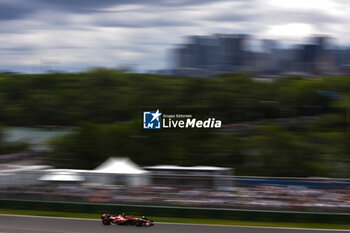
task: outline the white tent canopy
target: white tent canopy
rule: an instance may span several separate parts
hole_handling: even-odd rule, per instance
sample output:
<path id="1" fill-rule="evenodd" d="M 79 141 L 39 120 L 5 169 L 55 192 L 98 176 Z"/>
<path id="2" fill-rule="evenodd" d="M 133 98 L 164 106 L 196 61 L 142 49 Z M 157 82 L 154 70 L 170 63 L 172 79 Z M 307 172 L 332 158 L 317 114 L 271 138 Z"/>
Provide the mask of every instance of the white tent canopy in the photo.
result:
<path id="1" fill-rule="evenodd" d="M 92 171 L 95 172 L 102 173 L 121 174 L 138 175 L 147 173 L 149 172 L 145 170 L 140 167 L 128 158 L 122 157 L 124 158 L 110 157 L 103 163 Z"/>

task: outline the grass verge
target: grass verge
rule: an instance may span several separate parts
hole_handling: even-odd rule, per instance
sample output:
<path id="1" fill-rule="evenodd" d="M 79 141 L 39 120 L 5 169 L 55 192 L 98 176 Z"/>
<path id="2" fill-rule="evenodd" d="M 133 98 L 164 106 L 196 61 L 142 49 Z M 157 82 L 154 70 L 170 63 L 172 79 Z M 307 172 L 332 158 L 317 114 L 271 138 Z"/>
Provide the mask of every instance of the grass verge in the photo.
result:
<path id="1" fill-rule="evenodd" d="M 301 228 L 308 228 L 331 229 L 350 229 L 350 225 L 340 224 L 314 223 L 302 223 L 280 222 L 268 222 L 246 221 L 227 220 L 215 219 L 208 219 L 186 218 L 181 218 L 159 217 L 154 217 L 148 216 L 156 222 L 180 223 L 201 224 L 225 225 L 242 226 L 251 226 L 274 227 L 278 227 Z M 67 212 L 47 211 L 27 210 L 7 209 L 0 209 L 0 214 L 5 214 L 28 215 L 40 216 L 63 217 L 81 218 L 94 219 L 100 219 L 100 215 L 96 214 L 88 213 L 77 213 Z"/>

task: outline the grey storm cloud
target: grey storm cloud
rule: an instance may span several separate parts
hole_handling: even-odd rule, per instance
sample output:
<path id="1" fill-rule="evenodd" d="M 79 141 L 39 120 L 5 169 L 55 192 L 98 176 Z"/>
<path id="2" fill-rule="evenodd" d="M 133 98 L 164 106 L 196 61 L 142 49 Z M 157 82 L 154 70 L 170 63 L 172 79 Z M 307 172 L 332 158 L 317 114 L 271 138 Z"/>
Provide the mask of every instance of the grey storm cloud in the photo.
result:
<path id="1" fill-rule="evenodd" d="M 98 12 L 109 7 L 130 4 L 145 6 L 152 6 L 177 7 L 195 5 L 201 5 L 212 2 L 215 2 L 215 0 L 182 0 L 174 1 L 152 0 L 11 0 L 13 1 L 5 0 L 0 0 L 0 20 L 7 20 L 18 19 L 29 15 L 35 13 L 45 10 L 58 11 L 68 12 L 85 13 Z M 242 0 L 235 0 L 238 1 L 244 1 Z"/>
<path id="2" fill-rule="evenodd" d="M 193 26 L 196 24 L 195 22 L 183 17 L 178 18 L 174 17 L 164 17 L 164 14 L 159 14 L 155 13 L 151 14 L 147 14 L 140 12 L 133 14 L 132 20 L 128 16 L 128 12 L 112 14 L 109 14 L 109 16 L 105 14 L 96 14 L 92 23 L 97 26 L 110 27 L 122 27 L 133 28 L 156 27 L 177 27 L 181 26 L 184 27 Z"/>
<path id="3" fill-rule="evenodd" d="M 35 11 L 35 8 L 28 7 L 19 5 L 13 3 L 5 2 L 1 2 L 0 0 L 0 20 L 10 20 L 22 18 L 29 15 Z"/>
<path id="4" fill-rule="evenodd" d="M 172 6 L 170 7 L 182 6 L 201 5 L 209 3 L 218 2 L 214 0 L 31 0 L 31 1 L 43 4 L 47 6 L 51 5 L 53 6 L 57 6 L 63 9 L 76 11 L 74 10 L 83 11 L 87 9 L 97 8 L 95 9 L 104 8 L 110 6 L 124 5 L 129 4 L 141 5 L 154 6 Z M 243 2 L 250 1 L 252 0 L 232 0 L 235 2 Z M 228 1 L 230 0 L 223 0 Z"/>
<path id="5" fill-rule="evenodd" d="M 203 20 L 207 20 L 221 22 L 237 22 L 252 21 L 268 23 L 274 23 L 278 22 L 282 23 L 287 22 L 298 22 L 315 24 L 320 23 L 340 23 L 345 22 L 343 18 L 332 15 L 325 12 L 314 12 L 309 10 L 301 12 L 297 11 L 285 10 L 270 10 L 265 12 L 261 12 L 249 9 L 243 9 L 238 12 L 219 12 L 202 18 Z"/>
<path id="6" fill-rule="evenodd" d="M 163 27 L 182 26 L 186 27 L 196 25 L 196 20 L 184 18 L 177 14 L 164 17 L 157 16 L 165 9 L 172 11 L 186 7 L 195 6 L 197 7 L 203 5 L 218 2 L 233 2 L 239 4 L 239 9 L 257 0 L 236 0 L 232 1 L 224 0 L 217 1 L 213 0 L 175 0 L 171 1 L 157 0 L 0 0 L 0 20 L 16 20 L 25 18 L 30 20 L 33 19 L 39 19 L 45 22 L 53 24 L 56 26 L 63 25 L 70 25 L 63 15 L 71 13 L 94 16 L 95 17 L 90 23 L 95 26 L 114 27 L 139 28 L 144 27 Z M 208 19 L 213 21 L 217 20 L 221 20 L 225 21 L 225 18 L 235 21 L 243 21 L 248 20 L 249 15 L 239 14 L 235 14 L 235 16 L 214 16 Z M 118 10 L 118 6 L 123 6 L 130 5 L 141 6 L 138 11 Z M 38 17 L 43 12 L 52 12 L 46 19 Z M 127 13 L 140 13 L 140 15 L 134 14 L 130 17 Z M 112 18 L 108 17 L 110 13 L 114 14 Z M 12 28 L 7 28 L 7 31 L 12 31 Z M 19 31 L 25 28 L 18 27 Z M 113 6 L 113 10 L 107 9 Z M 146 13 L 150 16 L 145 17 Z M 0 26 L 0 34 L 2 32 Z"/>

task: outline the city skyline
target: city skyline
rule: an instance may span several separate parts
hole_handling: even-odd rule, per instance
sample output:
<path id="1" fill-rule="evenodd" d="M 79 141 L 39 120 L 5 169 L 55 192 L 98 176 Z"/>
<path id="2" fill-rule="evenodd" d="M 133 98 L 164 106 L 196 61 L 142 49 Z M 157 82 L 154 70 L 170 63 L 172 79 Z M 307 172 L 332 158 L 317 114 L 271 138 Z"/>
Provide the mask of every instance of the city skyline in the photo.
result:
<path id="1" fill-rule="evenodd" d="M 169 50 L 177 44 L 181 44 L 188 35 L 233 34 L 250 34 L 259 39 L 268 39 L 279 40 L 286 44 L 306 43 L 308 37 L 314 34 L 326 35 L 335 38 L 334 44 L 345 47 L 350 44 L 350 37 L 347 33 L 347 26 L 350 21 L 350 17 L 347 13 L 350 8 L 345 0 L 289 0 L 285 1 L 269 0 L 227 1 L 199 0 L 166 2 L 156 0 L 148 1 L 132 0 L 128 1 L 112 0 L 104 1 L 90 0 L 86 1 L 76 0 L 72 1 L 16 0 L 0 0 L 0 55 L 0 70 L 16 71 L 28 73 L 43 72 L 50 69 L 65 71 L 79 71 L 98 66 L 114 68 L 124 66 L 134 67 L 136 71 L 143 72 L 148 70 L 167 69 L 170 65 Z"/>
<path id="2" fill-rule="evenodd" d="M 215 34 L 217 35 L 199 36 L 192 36 L 188 37 L 187 41 L 173 49 L 173 69 L 170 69 L 167 74 L 172 75 L 203 77 L 215 76 L 216 74 L 225 73 L 250 72 L 259 76 L 272 77 L 283 75 L 300 75 L 313 76 L 342 75 L 349 74 L 350 70 L 350 48 L 345 49 L 340 48 L 333 44 L 331 38 L 324 36 L 315 36 L 310 38 L 306 43 L 290 45 L 289 47 L 280 46 L 280 41 L 267 39 L 263 40 L 252 39 L 251 35 L 239 34 Z"/>

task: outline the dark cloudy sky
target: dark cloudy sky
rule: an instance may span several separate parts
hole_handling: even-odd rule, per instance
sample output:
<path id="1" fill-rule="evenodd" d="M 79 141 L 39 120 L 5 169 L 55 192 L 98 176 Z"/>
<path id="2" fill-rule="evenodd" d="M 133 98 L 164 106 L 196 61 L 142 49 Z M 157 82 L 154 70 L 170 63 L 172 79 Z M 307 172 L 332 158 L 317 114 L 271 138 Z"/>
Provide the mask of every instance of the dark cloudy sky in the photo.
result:
<path id="1" fill-rule="evenodd" d="M 57 69 L 69 71 L 75 71 L 97 66 L 114 67 L 121 65 L 135 65 L 139 71 L 167 68 L 169 49 L 176 44 L 185 42 L 185 37 L 189 35 L 206 35 L 220 33 L 244 33 L 251 34 L 256 38 L 280 39 L 290 43 L 305 41 L 307 37 L 313 34 L 325 34 L 335 37 L 338 44 L 345 45 L 350 44 L 350 35 L 347 31 L 350 25 L 350 2 L 345 0 L 194 0 L 0 0 L 0 70 L 9 70 L 27 72 L 41 72 L 47 69 Z"/>

